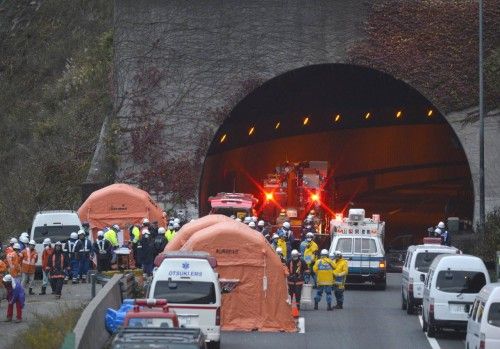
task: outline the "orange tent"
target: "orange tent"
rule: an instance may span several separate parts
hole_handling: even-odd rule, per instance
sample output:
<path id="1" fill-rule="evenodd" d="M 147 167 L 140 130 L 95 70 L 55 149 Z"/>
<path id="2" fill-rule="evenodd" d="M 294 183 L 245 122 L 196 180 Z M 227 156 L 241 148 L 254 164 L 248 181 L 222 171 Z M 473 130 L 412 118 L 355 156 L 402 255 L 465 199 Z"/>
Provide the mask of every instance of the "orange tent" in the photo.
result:
<path id="1" fill-rule="evenodd" d="M 97 231 L 113 224 L 117 224 L 123 229 L 125 241 L 130 239 L 128 229 L 128 225 L 133 224 L 142 224 L 142 219 L 147 218 L 151 221 L 158 221 L 159 226 L 166 226 L 166 222 L 163 216 L 163 211 L 151 197 L 147 192 L 133 186 L 126 184 L 113 184 L 92 193 L 79 209 L 78 212 L 81 221 L 88 221 L 92 230 L 95 240 Z"/>
<path id="2" fill-rule="evenodd" d="M 235 279 L 239 281 L 236 286 L 230 293 L 224 294 L 222 302 L 222 329 L 237 331 L 277 331 L 296 332 L 296 326 L 291 313 L 291 307 L 287 302 L 288 295 L 285 269 L 279 259 L 263 236 L 241 223 L 232 221 L 226 221 L 209 226 L 193 234 L 182 246 L 181 250 L 192 251 L 204 251 L 217 258 L 217 271 L 222 279 Z"/>

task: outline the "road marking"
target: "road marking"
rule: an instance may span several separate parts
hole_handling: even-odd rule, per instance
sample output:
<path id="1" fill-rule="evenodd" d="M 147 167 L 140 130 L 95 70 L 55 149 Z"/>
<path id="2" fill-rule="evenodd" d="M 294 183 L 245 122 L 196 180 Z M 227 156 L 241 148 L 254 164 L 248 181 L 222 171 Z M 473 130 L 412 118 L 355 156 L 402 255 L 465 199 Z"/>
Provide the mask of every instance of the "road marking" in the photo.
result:
<path id="1" fill-rule="evenodd" d="M 428 337 L 427 332 L 425 332 L 426 337 L 432 349 L 441 349 L 441 348 L 438 342 L 435 338 L 432 338 Z M 422 327 L 423 329 L 423 320 L 421 315 L 419 315 L 419 320 L 420 324 Z"/>
<path id="2" fill-rule="evenodd" d="M 298 324 L 299 332 L 297 332 L 301 334 L 305 333 L 305 321 L 304 317 L 299 317 L 298 320 Z"/>

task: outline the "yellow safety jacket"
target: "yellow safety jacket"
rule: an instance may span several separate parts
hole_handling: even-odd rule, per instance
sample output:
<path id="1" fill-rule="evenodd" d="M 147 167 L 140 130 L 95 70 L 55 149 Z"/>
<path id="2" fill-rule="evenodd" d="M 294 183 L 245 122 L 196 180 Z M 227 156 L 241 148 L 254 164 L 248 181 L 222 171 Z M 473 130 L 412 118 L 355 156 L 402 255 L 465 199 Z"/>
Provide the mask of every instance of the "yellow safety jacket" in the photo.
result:
<path id="1" fill-rule="evenodd" d="M 108 240 L 114 248 L 119 246 L 119 244 L 116 232 L 112 229 L 109 229 L 104 235 L 104 239 Z"/>
<path id="2" fill-rule="evenodd" d="M 316 253 L 318 250 L 318 245 L 313 241 L 311 241 L 307 246 L 304 251 L 304 257 L 303 257 L 306 263 L 310 265 L 314 263 L 315 263 L 316 259 L 317 258 Z"/>
<path id="3" fill-rule="evenodd" d="M 334 265 L 335 287 L 336 285 L 339 289 L 343 289 L 345 286 L 346 277 L 348 273 L 348 261 L 342 258 L 340 259 L 336 259 L 333 261 Z"/>
<path id="4" fill-rule="evenodd" d="M 134 243 L 138 243 L 140 239 L 141 235 L 140 229 L 136 226 L 134 226 L 132 230 L 132 234 L 133 238 L 132 242 Z"/>
<path id="5" fill-rule="evenodd" d="M 277 247 L 280 247 L 282 250 L 282 254 L 285 259 L 287 258 L 287 247 L 286 240 L 279 238 L 277 242 Z"/>
<path id="6" fill-rule="evenodd" d="M 176 234 L 176 231 L 174 230 L 170 230 L 170 229 L 165 232 L 165 237 L 169 243 L 175 236 Z"/>
<path id="7" fill-rule="evenodd" d="M 333 286 L 334 282 L 334 263 L 329 257 L 323 257 L 316 261 L 313 270 L 317 276 L 317 282 L 318 286 Z"/>

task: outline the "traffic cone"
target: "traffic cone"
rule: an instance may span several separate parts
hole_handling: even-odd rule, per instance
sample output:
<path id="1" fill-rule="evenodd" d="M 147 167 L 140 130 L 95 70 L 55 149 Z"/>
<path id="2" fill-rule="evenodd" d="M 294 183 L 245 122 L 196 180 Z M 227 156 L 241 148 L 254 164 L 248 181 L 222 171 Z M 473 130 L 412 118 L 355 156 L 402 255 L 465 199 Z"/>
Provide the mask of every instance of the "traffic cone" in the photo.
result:
<path id="1" fill-rule="evenodd" d="M 299 310 L 297 306 L 297 302 L 295 300 L 292 305 L 292 317 L 296 319 L 298 319 L 299 315 Z"/>

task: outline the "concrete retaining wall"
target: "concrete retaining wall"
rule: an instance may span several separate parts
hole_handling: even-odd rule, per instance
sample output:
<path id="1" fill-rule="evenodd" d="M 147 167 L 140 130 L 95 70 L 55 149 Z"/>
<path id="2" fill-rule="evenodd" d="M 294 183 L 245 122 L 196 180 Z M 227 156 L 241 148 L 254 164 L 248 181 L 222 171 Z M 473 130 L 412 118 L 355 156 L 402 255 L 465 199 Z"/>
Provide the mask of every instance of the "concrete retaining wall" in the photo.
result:
<path id="1" fill-rule="evenodd" d="M 111 307 L 116 309 L 122 304 L 122 295 L 120 285 L 120 281 L 123 276 L 118 274 L 113 276 L 97 294 L 88 305 L 83 312 L 73 331 L 75 335 L 75 348 L 80 349 L 99 349 L 104 347 L 105 343 L 109 340 L 110 336 L 105 327 L 105 315 L 106 309 Z"/>

